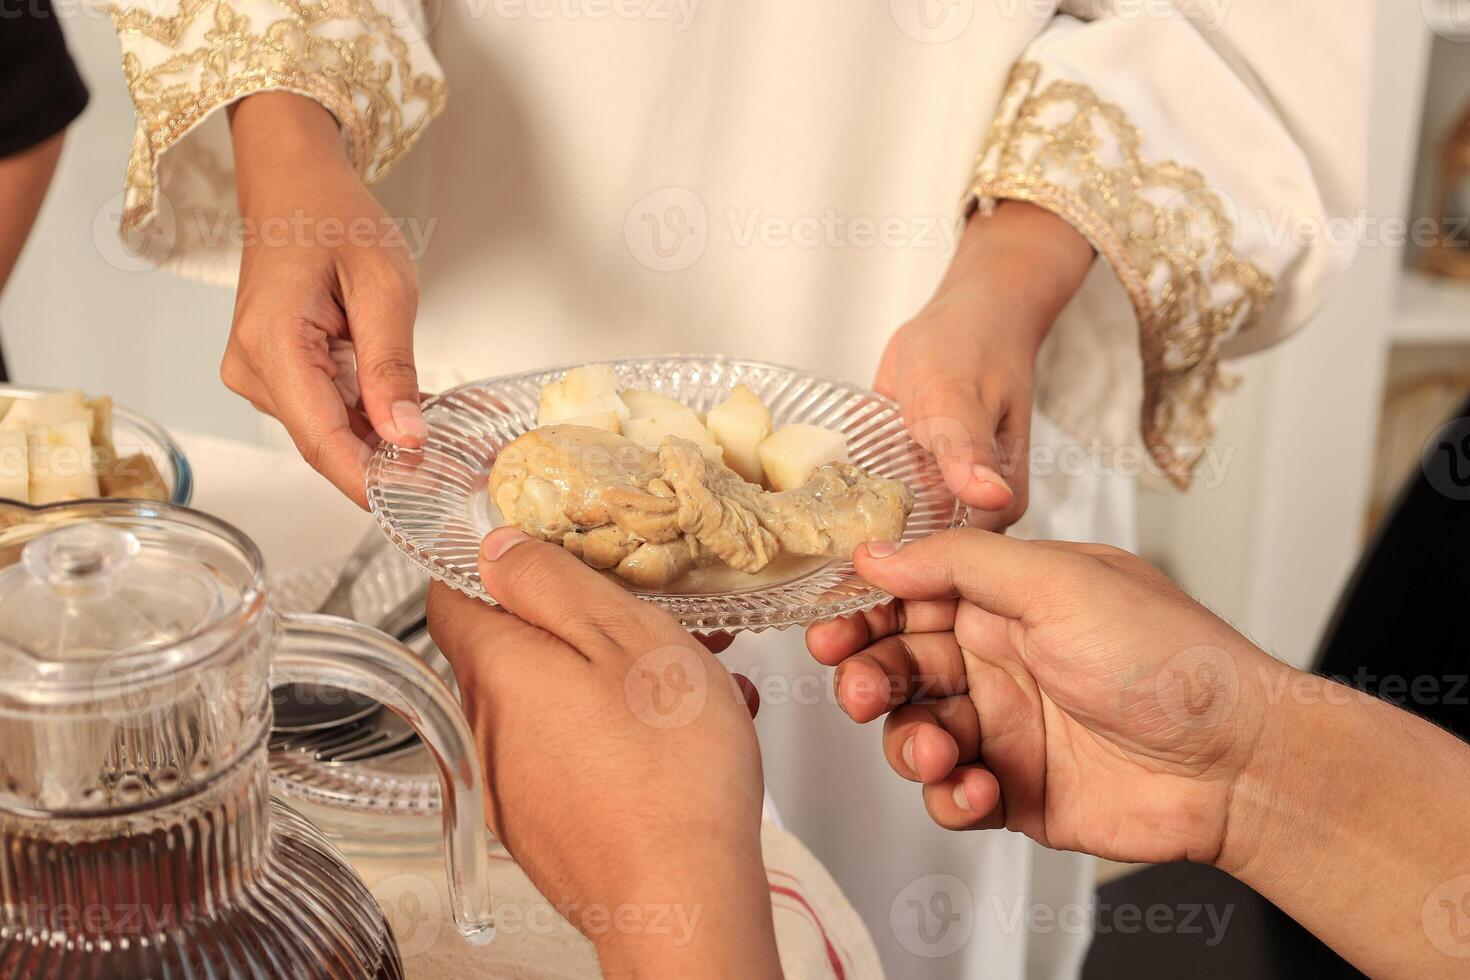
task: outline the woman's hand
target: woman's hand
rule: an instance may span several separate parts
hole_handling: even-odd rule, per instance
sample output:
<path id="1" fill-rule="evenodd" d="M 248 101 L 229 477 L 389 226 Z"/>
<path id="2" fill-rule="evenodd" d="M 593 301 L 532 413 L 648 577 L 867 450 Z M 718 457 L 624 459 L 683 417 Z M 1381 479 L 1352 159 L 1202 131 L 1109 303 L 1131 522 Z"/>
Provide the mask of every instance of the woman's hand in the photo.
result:
<path id="1" fill-rule="evenodd" d="M 1283 667 L 1177 589 L 1164 575 L 1130 554 L 1102 546 L 1018 541 L 979 530 L 960 530 L 905 545 L 897 551 L 876 542 L 859 549 L 854 560 L 861 576 L 902 599 L 863 616 L 819 624 L 807 636 L 817 660 L 836 667 L 837 698 L 850 716 L 862 723 L 887 713 L 883 737 L 884 754 L 899 776 L 924 783 L 923 800 L 933 820 L 949 829 L 1008 827 L 1044 844 L 1124 861 L 1217 860 L 1223 845 L 1232 788 L 1251 758 L 1268 703 L 1262 689 Z"/>
<path id="2" fill-rule="evenodd" d="M 760 841 L 763 789 L 759 752 L 750 716 L 753 694 L 666 613 L 634 597 L 560 548 L 504 527 L 485 538 L 479 567 L 486 590 L 503 605 L 496 608 L 436 584 L 429 601 L 430 630 L 453 666 L 486 767 L 491 826 L 539 890 L 593 940 L 607 975 L 780 976 Z M 693 939 L 681 947 L 678 931 L 643 928 L 654 922 L 694 921 Z M 631 906 L 640 912 L 627 932 L 608 926 L 610 912 Z"/>
<path id="3" fill-rule="evenodd" d="M 1025 511 L 1028 493 L 1028 461 L 1034 363 L 1037 351 L 1064 305 L 1078 289 L 1093 260 L 1092 246 L 1068 224 L 1048 211 L 1023 202 L 1006 201 L 990 216 L 976 214 L 969 222 L 947 274 L 927 306 L 896 332 L 885 350 L 875 383 L 876 390 L 899 401 L 913 436 L 936 456 L 945 484 L 963 500 L 989 514 L 979 516 L 983 527 L 999 530 L 1015 522 Z"/>
<path id="4" fill-rule="evenodd" d="M 232 107 L 231 118 L 244 246 L 233 324 L 220 371 L 224 384 L 284 424 L 305 460 L 365 508 L 364 468 L 372 435 L 403 446 L 418 447 L 427 433 L 420 411 L 412 338 L 417 302 L 417 275 L 402 234 L 359 179 L 348 160 L 336 122 L 322 106 L 300 95 L 273 92 L 250 96 Z"/>

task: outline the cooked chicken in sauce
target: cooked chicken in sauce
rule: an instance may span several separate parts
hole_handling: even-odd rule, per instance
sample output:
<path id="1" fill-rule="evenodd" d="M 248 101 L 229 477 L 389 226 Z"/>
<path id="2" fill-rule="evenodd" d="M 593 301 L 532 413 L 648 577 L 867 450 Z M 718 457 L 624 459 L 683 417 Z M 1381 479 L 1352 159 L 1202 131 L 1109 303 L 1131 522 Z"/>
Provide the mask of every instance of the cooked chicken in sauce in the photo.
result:
<path id="1" fill-rule="evenodd" d="M 504 448 L 495 461 L 489 480 L 489 494 L 506 521 L 543 540 L 558 542 L 593 567 L 609 569 L 638 586 L 654 589 L 666 586 L 698 565 L 718 560 L 742 572 L 757 573 L 782 553 L 847 559 L 858 544 L 867 540 L 897 540 L 915 500 L 911 491 L 899 481 L 869 476 L 850 464 L 831 463 L 818 467 L 806 484 L 793 490 L 772 493 L 748 482 L 689 440 L 668 436 L 655 454 L 619 434 L 579 425 L 552 425 L 528 431 Z"/>

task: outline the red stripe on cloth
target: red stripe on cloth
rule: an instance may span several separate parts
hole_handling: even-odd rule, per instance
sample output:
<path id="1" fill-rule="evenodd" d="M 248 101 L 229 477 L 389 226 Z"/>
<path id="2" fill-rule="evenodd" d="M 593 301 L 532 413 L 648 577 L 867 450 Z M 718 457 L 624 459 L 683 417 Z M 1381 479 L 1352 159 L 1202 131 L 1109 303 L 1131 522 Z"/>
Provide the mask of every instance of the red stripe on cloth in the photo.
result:
<path id="1" fill-rule="evenodd" d="M 769 883 L 770 892 L 794 899 L 807 912 L 816 926 L 822 939 L 833 974 L 839 980 L 845 980 L 845 971 L 841 960 L 819 916 L 801 893 L 785 886 Z"/>

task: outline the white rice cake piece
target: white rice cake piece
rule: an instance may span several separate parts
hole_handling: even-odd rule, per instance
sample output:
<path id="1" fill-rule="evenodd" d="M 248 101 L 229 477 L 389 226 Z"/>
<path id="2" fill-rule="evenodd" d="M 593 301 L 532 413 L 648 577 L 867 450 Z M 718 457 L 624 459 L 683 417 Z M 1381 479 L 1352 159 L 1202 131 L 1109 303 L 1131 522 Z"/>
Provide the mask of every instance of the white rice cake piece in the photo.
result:
<path id="1" fill-rule="evenodd" d="M 642 418 L 660 414 L 689 409 L 685 405 L 675 399 L 649 390 L 632 388 L 623 390 L 621 397 L 628 407 L 633 418 Z"/>
<path id="2" fill-rule="evenodd" d="M 771 489 L 778 491 L 795 489 L 806 483 L 818 467 L 830 462 L 851 462 L 845 438 L 840 432 L 804 423 L 791 423 L 777 430 L 759 445 L 759 455 L 764 472 Z"/>
<path id="3" fill-rule="evenodd" d="M 76 418 L 53 426 L 36 425 L 28 429 L 29 477 L 29 497 L 32 504 L 99 497 L 100 491 L 91 441 L 90 419 Z"/>
<path id="4" fill-rule="evenodd" d="M 0 498 L 22 502 L 29 502 L 29 459 L 27 435 L 24 431 L 6 430 L 0 432 Z"/>
<path id="5" fill-rule="evenodd" d="M 706 425 L 710 433 L 723 449 L 725 463 L 746 481 L 758 485 L 764 485 L 764 471 L 759 452 L 760 444 L 772 434 L 772 419 L 769 410 L 759 398 L 745 385 L 737 385 L 728 399 L 711 409 L 707 416 Z"/>
<path id="6" fill-rule="evenodd" d="M 90 430 L 92 414 L 81 391 L 47 392 L 32 398 L 16 398 L 0 423 L 0 430 L 25 432 L 33 426 L 55 426 L 77 419 L 86 420 Z"/>
<path id="7" fill-rule="evenodd" d="M 706 457 L 723 463 L 723 451 L 692 410 L 683 407 L 675 411 L 665 412 L 646 417 L 630 419 L 624 423 L 624 435 L 644 448 L 657 452 L 666 437 L 674 436 L 694 442 Z"/>

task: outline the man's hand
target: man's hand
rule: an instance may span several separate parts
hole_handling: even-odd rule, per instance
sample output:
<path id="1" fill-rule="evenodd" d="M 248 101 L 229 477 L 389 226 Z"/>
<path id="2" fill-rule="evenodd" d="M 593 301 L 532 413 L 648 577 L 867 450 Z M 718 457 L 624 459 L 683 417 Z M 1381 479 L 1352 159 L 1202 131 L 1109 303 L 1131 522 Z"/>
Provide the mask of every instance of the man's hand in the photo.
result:
<path id="1" fill-rule="evenodd" d="M 759 838 L 763 789 L 758 747 L 750 715 L 754 695 L 666 613 L 634 597 L 562 549 L 506 527 L 486 537 L 479 566 L 485 589 L 503 605 L 496 608 L 436 584 L 429 598 L 430 630 L 453 666 L 486 767 L 491 826 L 537 887 L 595 942 L 607 974 L 734 976 L 780 976 Z M 676 935 L 606 928 L 606 913 L 628 905 L 643 910 L 642 923 L 660 909 L 697 923 L 692 941 L 679 947 Z"/>
<path id="2" fill-rule="evenodd" d="M 893 335 L 881 362 L 874 388 L 899 402 L 914 438 L 934 454 L 946 485 L 965 502 L 988 513 L 979 516 L 983 527 L 1000 530 L 1015 522 L 1025 511 L 1028 495 L 1028 461 L 1034 364 L 1037 351 L 1062 308 L 1080 286 L 1095 255 L 1087 241 L 1061 218 L 1027 203 L 1007 201 L 991 216 L 977 215 L 969 221 L 947 274 L 927 306 Z"/>
<path id="3" fill-rule="evenodd" d="M 1124 861 L 1190 860 L 1214 864 L 1258 890 L 1370 976 L 1463 977 L 1470 954 L 1470 855 L 1470 746 L 1423 720 L 1360 692 L 1277 662 L 1174 587 L 1161 573 L 1129 554 L 1103 546 L 1023 541 L 966 529 L 902 546 L 869 543 L 853 556 L 860 575 L 901 598 L 862 616 L 813 626 L 807 643 L 819 661 L 839 665 L 835 681 L 841 705 L 858 722 L 887 713 L 882 743 L 888 762 L 903 777 L 922 782 L 924 802 L 935 821 L 952 830 L 1005 826 L 1047 845 Z"/>
<path id="4" fill-rule="evenodd" d="M 950 829 L 1008 827 L 1047 845 L 1125 861 L 1216 860 L 1223 845 L 1232 786 L 1250 759 L 1263 719 L 1262 678 L 1283 667 L 1173 586 L 1159 571 L 1125 552 L 1101 546 L 1019 541 L 978 530 L 961 529 L 902 546 L 866 545 L 853 556 L 860 575 L 901 599 L 863 616 L 813 626 L 807 643 L 819 662 L 838 666 L 835 680 L 839 702 L 860 723 L 887 713 L 882 744 L 890 765 L 903 777 L 924 783 L 924 803 L 935 822 Z"/>
<path id="5" fill-rule="evenodd" d="M 400 231 L 361 182 L 348 161 L 335 120 L 315 101 L 289 93 L 262 93 L 232 106 L 231 122 L 245 242 L 232 329 L 221 366 L 223 383 L 284 424 L 306 461 L 361 506 L 366 506 L 363 470 L 372 436 L 416 448 L 427 434 L 420 410 L 412 338 L 417 302 L 417 274 Z"/>

